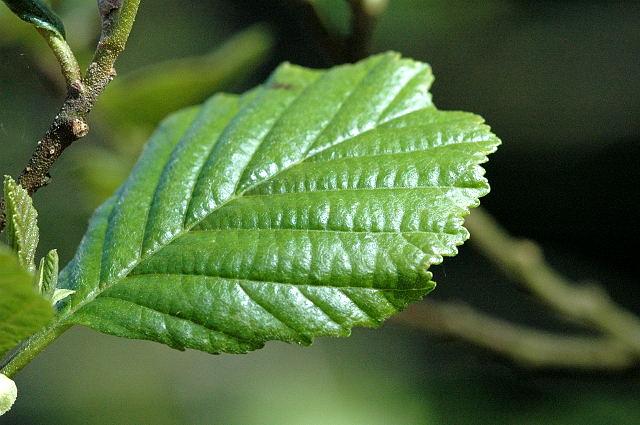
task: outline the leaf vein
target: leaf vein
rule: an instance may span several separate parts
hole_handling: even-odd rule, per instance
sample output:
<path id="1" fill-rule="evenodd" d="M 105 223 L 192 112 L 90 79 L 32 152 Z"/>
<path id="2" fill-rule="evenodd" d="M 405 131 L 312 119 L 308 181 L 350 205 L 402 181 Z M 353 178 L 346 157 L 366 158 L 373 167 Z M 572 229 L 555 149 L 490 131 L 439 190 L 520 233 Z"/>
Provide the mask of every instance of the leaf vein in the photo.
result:
<path id="1" fill-rule="evenodd" d="M 260 149 L 264 142 L 273 132 L 275 128 L 282 120 L 285 115 L 293 108 L 300 97 L 316 85 L 320 78 L 315 77 L 315 79 L 290 100 L 286 107 L 281 110 L 270 126 L 267 132 L 261 137 L 246 163 L 238 175 L 239 176 L 236 182 L 232 193 L 236 194 L 239 187 L 243 179 L 243 177 L 248 168 L 252 163 L 255 156 Z"/>
<path id="2" fill-rule="evenodd" d="M 310 190 L 291 192 L 271 192 L 246 194 L 241 197 L 245 198 L 258 197 L 268 197 L 282 195 L 289 195 L 327 193 L 341 193 L 348 192 L 371 191 L 380 191 L 387 190 L 391 191 L 395 190 L 399 191 L 406 190 L 427 190 L 432 189 L 441 191 L 448 190 L 456 190 L 475 189 L 480 190 L 485 188 L 481 187 L 475 186 L 468 185 L 470 186 L 455 185 L 457 186 L 416 186 L 412 187 L 406 186 L 382 187 L 343 188 L 315 190 Z"/>
<path id="3" fill-rule="evenodd" d="M 247 227 L 217 227 L 219 228 L 199 229 L 191 230 L 189 234 L 197 233 L 243 231 L 273 231 L 271 232 L 285 231 L 311 233 L 317 232 L 322 233 L 355 234 L 369 234 L 373 236 L 384 235 L 391 235 L 396 236 L 400 234 L 410 234 L 429 235 L 440 236 L 444 235 L 457 236 L 458 232 L 445 230 L 435 231 L 409 230 L 392 231 L 380 230 L 349 230 L 333 229 L 329 228 L 325 229 L 294 228 L 280 227 L 272 227 L 268 228 L 262 227 L 251 228 Z"/>
<path id="4" fill-rule="evenodd" d="M 164 316 L 169 316 L 179 320 L 185 321 L 204 328 L 210 331 L 222 334 L 235 340 L 239 343 L 252 343 L 249 339 L 233 334 L 226 330 L 214 328 L 204 323 L 201 323 L 193 319 L 180 316 L 160 310 L 158 308 L 138 302 L 115 296 L 100 295 L 99 298 L 117 300 L 125 303 L 132 304 L 141 308 L 142 309 L 146 309 L 160 314 Z"/>
<path id="5" fill-rule="evenodd" d="M 354 306 L 360 310 L 367 319 L 374 323 L 379 323 L 379 319 L 372 314 L 370 310 L 367 309 L 354 300 L 350 295 L 341 288 L 337 288 Z"/>
<path id="6" fill-rule="evenodd" d="M 412 154 L 442 150 L 463 145 L 472 145 L 479 142 L 491 141 L 494 137 L 487 133 L 487 138 L 479 140 L 468 140 L 459 142 L 451 143 L 435 146 L 431 146 L 423 148 L 411 150 L 407 150 L 395 152 L 384 152 L 376 154 L 357 155 L 348 155 L 337 157 L 322 159 L 318 159 L 312 162 L 306 162 L 309 164 L 326 164 L 342 160 L 357 159 L 371 159 L 399 156 L 408 156 Z M 481 155 L 481 152 L 476 153 Z"/>
<path id="7" fill-rule="evenodd" d="M 414 79 L 421 75 L 425 70 L 425 69 L 421 67 L 417 67 L 416 72 L 411 76 L 409 80 L 404 83 L 402 87 L 398 91 L 382 112 L 376 121 L 376 124 L 382 124 L 384 118 L 391 107 L 404 91 L 404 89 L 412 83 Z M 408 113 L 405 109 L 401 115 L 405 115 Z"/>
<path id="8" fill-rule="evenodd" d="M 392 292 L 397 293 L 421 291 L 428 288 L 410 288 L 406 289 L 396 288 L 372 287 L 358 286 L 338 286 L 303 284 L 299 284 L 283 282 L 227 276 L 188 273 L 166 273 L 140 273 L 130 275 L 122 279 L 132 279 L 143 276 L 154 277 L 167 277 L 169 276 L 182 277 L 208 278 L 236 282 L 239 286 L 241 282 L 245 285 L 254 285 L 267 284 L 299 287 L 306 288 L 330 288 L 339 289 L 358 290 L 376 292 Z"/>
<path id="9" fill-rule="evenodd" d="M 335 113 L 327 121 L 320 132 L 316 136 L 303 155 L 301 162 L 309 158 L 309 154 L 313 149 L 318 141 L 336 119 L 342 113 L 345 106 L 353 96 L 357 89 L 362 86 L 367 77 L 376 69 L 384 64 L 384 61 L 380 61 L 360 77 L 357 83 L 352 86 L 349 91 L 348 90 L 345 97 L 335 109 Z"/>
<path id="10" fill-rule="evenodd" d="M 290 330 L 294 332 L 297 336 L 304 337 L 305 334 L 293 326 L 283 318 L 276 314 L 269 306 L 262 302 L 258 301 L 257 297 L 248 290 L 242 283 L 238 283 L 238 287 L 243 291 L 250 300 L 260 307 L 267 313 Z"/>
<path id="11" fill-rule="evenodd" d="M 344 328 L 344 323 L 342 323 L 326 310 L 318 303 L 311 299 L 308 294 L 304 291 L 299 286 L 295 286 L 299 293 L 315 307 L 323 313 L 329 320 L 340 328 Z"/>

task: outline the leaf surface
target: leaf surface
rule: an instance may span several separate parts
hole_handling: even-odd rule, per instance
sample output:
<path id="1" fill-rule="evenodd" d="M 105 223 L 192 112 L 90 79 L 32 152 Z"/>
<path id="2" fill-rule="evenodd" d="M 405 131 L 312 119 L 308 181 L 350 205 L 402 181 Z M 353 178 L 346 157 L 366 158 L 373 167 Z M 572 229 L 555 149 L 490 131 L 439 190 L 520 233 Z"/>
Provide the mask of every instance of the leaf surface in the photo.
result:
<path id="1" fill-rule="evenodd" d="M 39 28 L 54 32 L 63 38 L 65 37 L 65 30 L 62 21 L 48 5 L 47 3 L 41 0 L 3 0 L 10 10 L 16 14 L 21 19 Z"/>
<path id="2" fill-rule="evenodd" d="M 21 341 L 34 333 L 42 327 L 46 325 L 53 316 L 53 310 L 49 302 L 38 294 L 33 286 L 33 277 L 23 269 L 16 259 L 14 254 L 4 247 L 0 245 L 0 357 L 13 348 Z"/>
<path id="3" fill-rule="evenodd" d="M 346 336 L 353 326 L 375 326 L 434 288 L 430 266 L 442 262 L 442 256 L 455 254 L 468 235 L 462 218 L 489 189 L 480 165 L 500 142 L 478 116 L 466 113 L 437 111 L 428 90 L 433 78 L 427 65 L 388 53 L 326 71 L 311 70 L 287 64 L 280 66 L 265 84 L 241 96 L 216 95 L 201 106 L 181 111 L 167 118 L 152 137 L 127 182 L 95 214 L 76 256 L 60 275 L 59 287 L 77 291 L 61 308 L 61 321 L 85 325 L 109 334 L 158 341 L 179 349 L 192 348 L 210 352 L 245 352 L 262 346 L 268 339 L 308 344 L 315 336 Z"/>

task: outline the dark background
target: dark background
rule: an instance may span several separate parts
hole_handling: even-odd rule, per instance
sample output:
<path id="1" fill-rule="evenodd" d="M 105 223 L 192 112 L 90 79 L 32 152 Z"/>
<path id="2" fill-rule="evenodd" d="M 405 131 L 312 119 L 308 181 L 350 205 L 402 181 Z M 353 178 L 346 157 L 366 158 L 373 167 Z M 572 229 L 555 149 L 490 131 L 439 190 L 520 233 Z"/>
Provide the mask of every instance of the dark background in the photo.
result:
<path id="1" fill-rule="evenodd" d="M 596 281 L 606 286 L 617 302 L 640 314 L 640 263 L 637 259 L 640 160 L 640 2 L 392 0 L 375 33 L 372 51 L 394 50 L 431 64 L 436 77 L 433 100 L 442 109 L 469 110 L 483 115 L 504 143 L 486 167 L 493 191 L 482 203 L 514 234 L 540 241 L 550 262 L 575 281 Z M 66 333 L 16 378 L 20 395 L 12 412 L 0 419 L 1 424 L 333 424 L 640 424 L 640 373 L 636 370 L 615 373 L 527 370 L 467 344 L 388 324 L 379 330 L 356 330 L 349 339 L 319 339 L 310 349 L 270 342 L 264 350 L 241 356 L 213 356 L 193 351 L 182 353 L 154 343 L 119 339 L 78 328 Z M 261 29 L 256 41 L 264 47 L 251 64 L 213 87 L 239 92 L 260 82 L 283 60 L 319 68 L 332 65 L 315 44 L 297 9 L 286 1 L 222 1 L 192 2 L 157 0 L 143 2 L 128 48 L 117 64 L 122 77 L 148 64 L 210 52 L 234 34 L 257 22 L 267 22 L 271 37 Z M 94 206 L 131 164 L 149 128 L 119 121 L 97 109 L 91 118 L 92 134 L 69 150 L 55 168 L 53 183 L 35 196 L 42 230 L 41 249 L 59 248 L 63 264 L 72 256 Z M 0 173 L 17 175 L 60 104 L 57 70 L 42 42 L 26 24 L 18 23 L 2 5 L 0 9 Z M 438 285 L 432 299 L 463 299 L 481 309 L 515 321 L 565 331 L 567 326 L 468 246 L 435 270 Z M 94 43 L 97 21 L 93 1 L 67 0 L 54 3 L 64 19 L 71 46 L 83 53 Z M 322 10 L 333 31 L 346 31 L 346 10 L 340 0 L 321 0 Z"/>

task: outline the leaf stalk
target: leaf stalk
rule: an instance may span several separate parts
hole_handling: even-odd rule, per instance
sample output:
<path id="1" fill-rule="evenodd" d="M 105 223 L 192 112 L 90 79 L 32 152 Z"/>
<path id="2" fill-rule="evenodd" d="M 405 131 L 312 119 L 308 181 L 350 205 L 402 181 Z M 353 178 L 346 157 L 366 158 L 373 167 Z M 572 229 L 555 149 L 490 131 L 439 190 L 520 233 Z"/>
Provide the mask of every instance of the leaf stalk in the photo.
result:
<path id="1" fill-rule="evenodd" d="M 38 28 L 38 31 L 45 40 L 51 49 L 60 65 L 62 73 L 65 79 L 67 90 L 71 88 L 73 84 L 78 84 L 82 77 L 80 67 L 74 54 L 64 38 L 62 38 L 59 34 L 47 29 Z"/>
<path id="2" fill-rule="evenodd" d="M 71 326 L 60 321 L 55 320 L 50 325 L 44 328 L 25 341 L 13 352 L 5 359 L 0 367 L 0 373 L 1 373 L 11 378 L 28 364 L 41 352 L 58 337 L 67 330 Z"/>

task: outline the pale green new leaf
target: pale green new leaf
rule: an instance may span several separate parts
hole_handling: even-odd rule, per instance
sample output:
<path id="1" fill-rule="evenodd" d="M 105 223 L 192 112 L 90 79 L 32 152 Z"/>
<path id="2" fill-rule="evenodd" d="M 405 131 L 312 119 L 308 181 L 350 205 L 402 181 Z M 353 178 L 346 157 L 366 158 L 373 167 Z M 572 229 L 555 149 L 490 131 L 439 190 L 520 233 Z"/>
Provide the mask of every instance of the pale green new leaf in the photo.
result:
<path id="1" fill-rule="evenodd" d="M 49 302 L 38 294 L 33 286 L 33 277 L 23 269 L 16 259 L 14 254 L 6 247 L 0 245 L 0 357 L 13 348 L 21 341 L 34 333 L 46 324 L 53 316 L 53 310 Z"/>
<path id="2" fill-rule="evenodd" d="M 37 221 L 37 212 L 33 205 L 32 200 L 28 193 L 17 183 L 9 176 L 4 176 L 4 196 L 6 207 L 6 237 L 8 245 L 17 253 L 20 264 L 29 272 L 34 273 L 36 269 L 34 259 L 39 240 L 39 231 Z"/>
<path id="3" fill-rule="evenodd" d="M 50 299 L 52 298 L 57 286 L 58 276 L 58 262 L 59 264 L 57 250 L 50 250 L 45 257 L 41 259 L 39 268 L 38 285 L 38 289 L 43 296 Z"/>
<path id="4" fill-rule="evenodd" d="M 58 275 L 58 255 L 56 250 L 50 250 L 46 256 L 41 259 L 39 270 L 38 284 L 38 288 L 41 294 L 48 299 L 50 299 L 52 304 L 53 305 L 76 292 L 68 289 L 57 289 Z"/>
<path id="5" fill-rule="evenodd" d="M 51 301 L 52 305 L 54 305 L 60 301 L 75 293 L 75 291 L 74 290 L 64 289 L 56 289 L 51 297 Z"/>
<path id="6" fill-rule="evenodd" d="M 441 112 L 433 106 L 428 90 L 433 78 L 427 65 L 389 53 L 325 71 L 311 70 L 287 64 L 281 65 L 264 85 L 242 96 L 216 95 L 200 107 L 185 110 L 167 118 L 152 137 L 128 181 L 95 214 L 75 258 L 60 275 L 60 287 L 77 290 L 60 310 L 60 322 L 82 324 L 112 335 L 153 340 L 181 349 L 193 348 L 211 352 L 243 352 L 260 347 L 270 339 L 308 344 L 315 336 L 346 336 L 353 326 L 375 326 L 434 288 L 429 267 L 456 253 L 456 249 L 468 236 L 462 219 L 489 189 L 480 165 L 499 143 L 480 117 L 464 112 Z"/>

